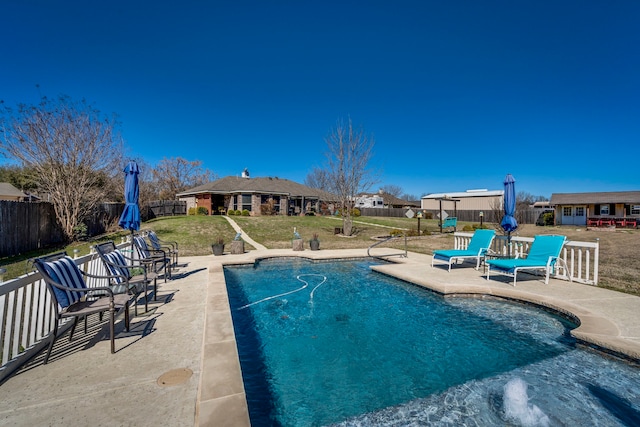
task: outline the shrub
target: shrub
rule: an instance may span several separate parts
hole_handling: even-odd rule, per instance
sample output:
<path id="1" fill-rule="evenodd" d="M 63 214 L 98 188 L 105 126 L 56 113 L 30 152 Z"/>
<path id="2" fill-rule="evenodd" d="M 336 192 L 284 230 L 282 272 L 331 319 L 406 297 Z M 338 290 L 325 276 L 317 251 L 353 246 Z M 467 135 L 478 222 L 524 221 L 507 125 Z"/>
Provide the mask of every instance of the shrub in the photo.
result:
<path id="1" fill-rule="evenodd" d="M 353 208 L 352 211 L 352 215 L 353 217 L 357 217 L 361 216 L 361 211 L 357 208 Z"/>
<path id="2" fill-rule="evenodd" d="M 545 226 L 550 226 L 554 225 L 554 212 L 547 212 L 543 214 L 543 222 Z"/>
<path id="3" fill-rule="evenodd" d="M 397 236 L 401 236 L 405 233 L 401 230 L 397 229 L 393 229 L 390 233 L 390 236 L 399 237 Z"/>
<path id="4" fill-rule="evenodd" d="M 88 237 L 88 229 L 87 225 L 83 223 L 80 223 L 74 227 L 73 230 L 73 236 L 75 240 L 85 241 Z"/>
<path id="5" fill-rule="evenodd" d="M 469 232 L 473 231 L 475 230 L 474 226 L 470 225 L 466 225 L 464 226 L 462 231 Z"/>
<path id="6" fill-rule="evenodd" d="M 241 211 L 241 215 L 244 216 L 250 216 L 250 214 L 249 210 L 245 209 Z"/>
<path id="7" fill-rule="evenodd" d="M 472 224 L 472 226 L 473 230 L 480 229 L 488 229 L 487 225 L 483 224 L 481 227 L 479 224 Z"/>
<path id="8" fill-rule="evenodd" d="M 194 207 L 192 207 L 188 209 L 188 215 L 196 215 L 196 208 Z"/>
<path id="9" fill-rule="evenodd" d="M 209 213 L 208 209 L 206 207 L 200 206 L 201 207 L 197 207 L 197 215 L 208 215 Z"/>
<path id="10" fill-rule="evenodd" d="M 233 216 L 235 215 L 235 211 L 233 209 L 229 209 L 227 212 L 228 217 L 229 216 Z"/>
<path id="11" fill-rule="evenodd" d="M 412 228 L 407 231 L 407 235 L 408 237 L 412 237 L 419 236 L 418 230 Z"/>

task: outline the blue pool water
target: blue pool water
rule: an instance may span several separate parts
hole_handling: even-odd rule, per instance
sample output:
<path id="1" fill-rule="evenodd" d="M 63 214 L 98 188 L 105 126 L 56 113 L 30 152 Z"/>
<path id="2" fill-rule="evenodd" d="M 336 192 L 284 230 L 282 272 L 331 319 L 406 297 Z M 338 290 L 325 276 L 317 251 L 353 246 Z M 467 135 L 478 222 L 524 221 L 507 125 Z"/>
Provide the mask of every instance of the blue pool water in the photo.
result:
<path id="1" fill-rule="evenodd" d="M 568 332 L 573 325 L 560 317 L 523 305 L 494 300 L 462 298 L 443 298 L 423 289 L 371 271 L 372 261 L 315 262 L 288 259 L 263 261 L 253 266 L 224 268 L 252 425 L 259 426 L 484 425 L 599 425 L 603 426 L 636 425 L 640 420 L 638 403 L 640 371 L 635 367 L 574 346 Z"/>

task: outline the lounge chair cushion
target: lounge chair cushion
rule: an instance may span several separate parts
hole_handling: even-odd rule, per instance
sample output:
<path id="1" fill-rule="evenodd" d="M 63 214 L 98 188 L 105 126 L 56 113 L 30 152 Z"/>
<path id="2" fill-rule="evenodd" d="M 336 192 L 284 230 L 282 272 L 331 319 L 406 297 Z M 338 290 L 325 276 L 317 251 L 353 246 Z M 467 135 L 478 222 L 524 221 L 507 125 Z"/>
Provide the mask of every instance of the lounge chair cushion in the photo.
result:
<path id="1" fill-rule="evenodd" d="M 77 302 L 85 295 L 88 290 L 81 273 L 74 261 L 69 256 L 64 256 L 54 261 L 46 262 L 42 262 L 43 266 L 52 279 L 59 283 L 63 286 L 71 288 L 78 289 L 78 291 L 66 290 L 55 287 L 52 287 L 59 305 L 63 308 L 65 308 Z"/>
<path id="2" fill-rule="evenodd" d="M 548 257 L 542 264 L 539 260 L 521 259 L 504 259 L 488 260 L 487 263 L 494 269 L 500 270 L 506 272 L 513 273 L 516 268 L 537 267 L 544 267 L 548 261 Z"/>
<path id="3" fill-rule="evenodd" d="M 130 276 L 130 272 L 128 268 L 126 268 L 127 263 L 123 255 L 118 251 L 114 251 L 104 255 L 107 260 L 111 264 L 107 264 L 110 274 L 117 276 L 112 279 L 117 283 L 120 283 L 124 281 L 124 278 L 118 276 L 123 276 L 128 279 Z"/>
<path id="4" fill-rule="evenodd" d="M 448 260 L 455 257 L 471 257 L 482 256 L 489 247 L 495 235 L 495 230 L 483 229 L 479 229 L 475 231 L 468 245 L 467 249 L 461 250 L 437 250 L 433 252 L 435 259 Z"/>
<path id="5" fill-rule="evenodd" d="M 452 258 L 457 257 L 474 257 L 479 255 L 477 251 L 468 250 L 468 249 L 466 250 L 437 250 L 433 252 L 434 258 L 447 261 Z"/>

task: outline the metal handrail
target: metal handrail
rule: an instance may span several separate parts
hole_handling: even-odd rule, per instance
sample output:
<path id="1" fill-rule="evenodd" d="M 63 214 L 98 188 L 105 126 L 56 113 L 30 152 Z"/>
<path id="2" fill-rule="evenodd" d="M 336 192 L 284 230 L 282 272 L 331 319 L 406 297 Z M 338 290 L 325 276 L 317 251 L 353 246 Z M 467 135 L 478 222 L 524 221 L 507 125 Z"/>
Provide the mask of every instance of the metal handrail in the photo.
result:
<path id="1" fill-rule="evenodd" d="M 385 239 L 380 241 L 373 244 L 367 248 L 367 253 L 368 257 L 381 258 L 393 256 L 398 256 L 407 258 L 408 254 L 407 243 L 407 237 L 406 233 L 403 233 L 404 241 L 404 247 L 405 245 L 404 254 L 397 254 L 375 255 L 371 255 L 370 250 L 375 247 L 382 244 L 387 242 L 393 239 L 397 239 L 400 237 L 395 236 L 391 236 Z"/>

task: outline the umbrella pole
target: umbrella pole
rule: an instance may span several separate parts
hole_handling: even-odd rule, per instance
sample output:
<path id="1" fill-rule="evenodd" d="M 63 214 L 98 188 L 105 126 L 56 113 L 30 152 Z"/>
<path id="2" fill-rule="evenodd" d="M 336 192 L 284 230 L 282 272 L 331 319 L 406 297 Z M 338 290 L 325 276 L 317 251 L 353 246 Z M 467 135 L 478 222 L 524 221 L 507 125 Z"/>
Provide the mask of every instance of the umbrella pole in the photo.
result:
<path id="1" fill-rule="evenodd" d="M 131 261 L 133 266 L 134 254 L 135 253 L 134 250 L 135 250 L 134 245 L 134 231 L 132 228 L 131 233 L 131 238 L 130 236 L 131 242 Z"/>

